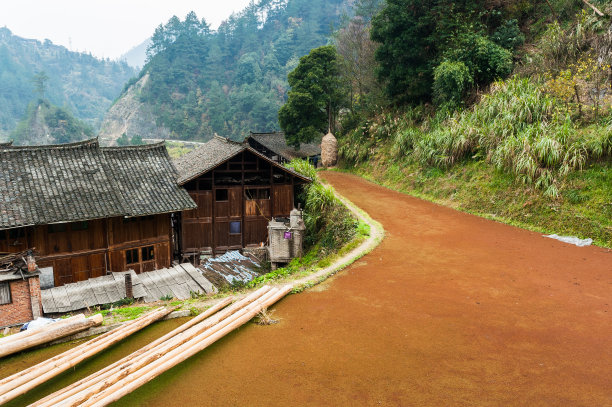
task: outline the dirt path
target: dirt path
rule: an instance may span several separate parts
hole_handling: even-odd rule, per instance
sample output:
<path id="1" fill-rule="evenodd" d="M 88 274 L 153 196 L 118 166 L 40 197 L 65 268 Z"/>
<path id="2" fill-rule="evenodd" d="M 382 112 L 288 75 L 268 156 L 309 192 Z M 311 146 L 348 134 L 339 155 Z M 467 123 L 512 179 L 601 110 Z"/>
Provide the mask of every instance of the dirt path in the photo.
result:
<path id="1" fill-rule="evenodd" d="M 612 252 L 596 247 L 579 248 L 548 239 L 534 233 L 464 214 L 379 187 L 350 175 L 325 172 L 324 176 L 337 190 L 384 225 L 387 237 L 378 248 L 333 278 L 309 291 L 286 298 L 275 308 L 280 324 L 262 327 L 250 324 L 120 401 L 120 405 L 221 405 L 250 406 L 289 405 L 508 406 L 612 406 Z"/>

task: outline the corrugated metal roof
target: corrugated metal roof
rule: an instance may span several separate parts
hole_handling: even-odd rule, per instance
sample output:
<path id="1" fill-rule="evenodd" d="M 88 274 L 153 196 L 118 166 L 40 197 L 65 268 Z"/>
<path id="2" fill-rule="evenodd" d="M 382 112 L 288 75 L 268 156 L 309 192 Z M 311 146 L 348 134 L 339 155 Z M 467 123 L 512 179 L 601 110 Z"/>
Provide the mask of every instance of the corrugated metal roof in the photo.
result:
<path id="1" fill-rule="evenodd" d="M 249 282 L 260 275 L 256 270 L 260 267 L 259 263 L 253 258 L 244 256 L 237 251 L 229 251 L 222 255 L 215 258 L 211 258 L 199 266 L 200 273 L 219 287 L 225 285 L 235 282 Z"/>
<path id="2" fill-rule="evenodd" d="M 191 292 L 208 294 L 217 292 L 216 288 L 190 264 L 186 263 L 167 269 L 163 269 L 137 274 L 133 271 L 117 272 L 108 275 L 41 291 L 41 297 L 44 313 L 62 313 L 78 310 L 97 305 L 112 303 L 120 300 L 126 297 L 125 279 L 124 275 L 128 273 L 132 274 L 133 297 L 149 302 L 154 302 L 163 297 L 168 296 L 182 300 L 191 298 Z"/>

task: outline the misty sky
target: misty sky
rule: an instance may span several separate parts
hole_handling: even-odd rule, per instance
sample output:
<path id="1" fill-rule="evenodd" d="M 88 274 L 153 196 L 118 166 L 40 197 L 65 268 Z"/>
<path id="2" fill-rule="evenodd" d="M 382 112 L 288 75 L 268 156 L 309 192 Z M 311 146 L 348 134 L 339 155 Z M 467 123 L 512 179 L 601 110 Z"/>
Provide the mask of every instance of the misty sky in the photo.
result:
<path id="1" fill-rule="evenodd" d="M 160 23 L 166 23 L 172 15 L 177 15 L 182 20 L 189 11 L 194 10 L 199 18 L 204 18 L 214 29 L 233 12 L 238 12 L 248 5 L 249 0 L 87 0 L 0 0 L 0 27 L 5 26 L 18 36 L 42 40 L 49 39 L 55 44 L 62 45 L 74 51 L 88 51 L 99 57 L 115 59 L 149 37 Z"/>

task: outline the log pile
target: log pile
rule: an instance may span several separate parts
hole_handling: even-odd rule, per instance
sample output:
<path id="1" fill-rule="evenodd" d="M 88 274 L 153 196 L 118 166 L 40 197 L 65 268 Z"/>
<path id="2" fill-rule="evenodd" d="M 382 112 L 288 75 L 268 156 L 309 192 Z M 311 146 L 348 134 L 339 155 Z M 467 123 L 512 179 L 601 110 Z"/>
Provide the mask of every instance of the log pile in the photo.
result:
<path id="1" fill-rule="evenodd" d="M 0 338 L 0 358 L 41 344 L 42 344 L 77 333 L 102 324 L 103 318 L 100 314 L 87 318 L 82 314 L 77 315 L 33 330 L 27 330 L 4 338 Z"/>
<path id="2" fill-rule="evenodd" d="M 75 366 L 82 361 L 96 354 L 120 341 L 135 332 L 162 318 L 172 312 L 174 308 L 167 309 L 161 307 L 153 311 L 95 338 L 56 356 L 13 375 L 0 380 L 0 405 L 21 395 L 65 371 Z"/>
<path id="3" fill-rule="evenodd" d="M 173 367 L 204 349 L 233 330 L 248 322 L 260 312 L 278 301 L 291 291 L 292 286 L 288 285 L 281 288 L 273 288 L 265 286 L 227 308 L 220 310 L 230 303 L 231 299 L 221 302 L 206 312 L 134 353 L 98 372 L 50 395 L 32 405 L 41 407 L 58 405 L 67 406 L 104 406 L 118 400 Z"/>
<path id="4" fill-rule="evenodd" d="M 4 271 L 19 270 L 27 271 L 27 265 L 25 259 L 28 255 L 32 255 L 32 250 L 31 249 L 16 253 L 0 253 L 0 271 Z"/>

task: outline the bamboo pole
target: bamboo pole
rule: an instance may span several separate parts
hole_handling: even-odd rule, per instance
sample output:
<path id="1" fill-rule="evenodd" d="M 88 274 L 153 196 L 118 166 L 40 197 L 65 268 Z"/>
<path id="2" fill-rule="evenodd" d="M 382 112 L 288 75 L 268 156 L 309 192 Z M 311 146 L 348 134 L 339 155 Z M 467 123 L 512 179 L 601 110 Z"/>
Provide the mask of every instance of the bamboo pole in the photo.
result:
<path id="1" fill-rule="evenodd" d="M 144 360 L 153 360 L 150 355 L 160 355 L 179 345 L 199 333 L 211 327 L 235 313 L 251 302 L 255 301 L 272 289 L 267 285 L 260 289 L 232 305 L 232 306 L 211 318 L 207 318 L 232 300 L 228 299 L 209 310 L 204 314 L 195 318 L 143 348 L 108 367 L 88 377 L 31 405 L 39 407 L 57 405 L 60 401 L 64 405 L 70 405 L 72 400 L 88 399 L 92 387 L 96 384 L 119 372 L 123 374 L 132 366 L 138 363 L 142 366 L 148 362 L 140 363 Z M 71 400 L 66 400 L 69 396 Z"/>
<path id="2" fill-rule="evenodd" d="M 143 372 L 149 369 L 152 364 L 171 351 L 191 340 L 196 335 L 187 334 L 181 336 L 146 354 L 134 361 L 123 366 L 111 375 L 106 377 L 102 380 L 95 383 L 87 383 L 87 387 L 69 398 L 61 401 L 62 406 L 79 406 L 86 402 L 93 396 L 101 392 L 130 375 L 136 372 Z M 256 300 L 256 303 L 266 299 L 274 295 L 274 291 L 269 291 L 260 298 Z M 244 309 L 224 320 L 222 324 L 226 324 L 225 321 L 235 319 L 235 315 L 242 315 Z M 218 330 L 219 324 L 214 324 L 212 328 L 204 329 L 207 332 Z M 56 405 L 59 399 L 54 399 L 52 405 Z"/>
<path id="3" fill-rule="evenodd" d="M 28 373 L 24 375 L 19 373 L 10 377 L 12 380 L 0 386 L 0 405 L 25 393 L 30 390 L 90 357 L 109 347 L 142 328 L 172 312 L 173 308 L 168 309 L 162 309 L 153 313 L 145 315 L 135 320 L 139 322 L 131 324 L 125 330 L 123 326 L 109 332 L 114 334 L 103 337 L 103 341 L 96 338 L 81 345 L 71 351 L 64 352 L 60 357 L 49 363 L 43 362 L 38 365 L 39 369 L 29 369 Z M 87 346 L 91 343 L 95 343 L 93 347 Z"/>
<path id="4" fill-rule="evenodd" d="M 133 359 L 154 348 L 165 341 L 175 336 L 201 321 L 209 317 L 228 305 L 233 301 L 233 297 L 228 297 L 194 318 L 146 346 L 99 371 L 71 385 L 51 394 L 44 398 L 30 405 L 39 407 L 56 405 L 59 402 L 81 391 L 88 386 L 90 386 L 92 381 L 97 381 L 101 380 L 121 365 Z"/>
<path id="5" fill-rule="evenodd" d="M 48 330 L 50 328 L 55 328 L 77 320 L 81 320 L 85 318 L 85 314 L 77 314 L 77 315 L 51 323 L 51 324 L 43 326 L 37 329 L 29 329 L 0 339 L 0 349 L 13 341 L 18 341 L 31 336 L 35 335 L 44 330 Z"/>
<path id="6" fill-rule="evenodd" d="M 3 345 L 0 349 L 0 358 L 41 344 L 42 344 L 89 329 L 90 327 L 100 325 L 103 319 L 101 315 L 97 314 L 89 318 L 79 319 L 53 327 L 47 330 L 36 330 L 35 333 L 20 340 L 15 340 Z"/>
<path id="7" fill-rule="evenodd" d="M 95 395 L 81 405 L 91 407 L 96 407 L 105 406 L 119 399 L 190 357 L 204 349 L 233 330 L 241 326 L 250 320 L 259 312 L 263 309 L 273 304 L 282 298 L 292 290 L 292 286 L 288 285 L 276 291 L 270 298 L 254 307 L 247 313 L 220 329 L 211 334 L 208 334 L 209 330 L 199 335 L 183 345 L 175 349 L 153 363 L 147 366 L 147 369 L 141 369 L 135 374 L 129 376 L 124 380 L 118 382 Z"/>
<path id="8" fill-rule="evenodd" d="M 3 394 L 2 390 L 7 383 L 15 384 L 19 379 L 19 377 L 26 376 L 26 377 L 30 376 L 35 377 L 35 375 L 45 372 L 46 366 L 50 366 L 55 363 L 64 358 L 70 358 L 81 353 L 91 346 L 116 334 L 117 330 L 115 329 L 90 340 L 74 348 L 53 357 L 13 375 L 0 380 L 0 394 Z M 128 328 L 141 320 L 142 317 L 125 324 L 118 328 L 128 329 Z M 148 316 L 156 315 L 164 310 L 163 308 L 158 308 L 145 316 Z M 34 372 L 34 376 L 30 375 Z"/>

